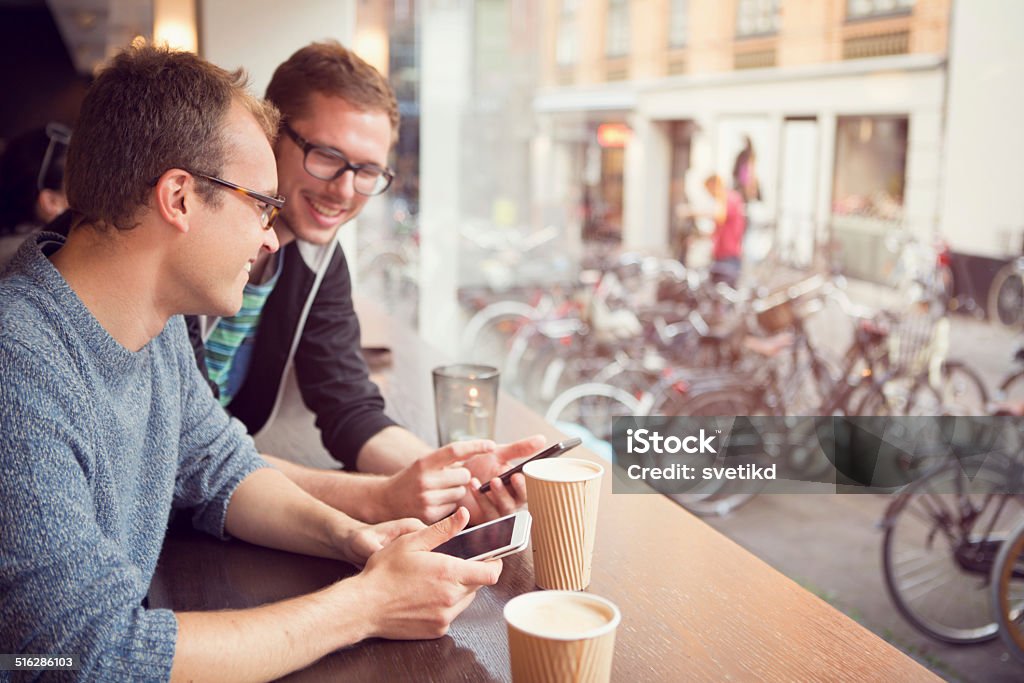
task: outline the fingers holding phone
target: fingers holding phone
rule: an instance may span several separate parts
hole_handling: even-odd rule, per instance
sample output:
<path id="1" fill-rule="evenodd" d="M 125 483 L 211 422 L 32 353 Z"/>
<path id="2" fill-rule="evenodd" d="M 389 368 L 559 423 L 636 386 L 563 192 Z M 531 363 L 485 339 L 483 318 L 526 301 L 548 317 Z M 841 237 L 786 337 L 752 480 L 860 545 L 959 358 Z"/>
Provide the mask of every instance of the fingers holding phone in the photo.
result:
<path id="1" fill-rule="evenodd" d="M 470 483 L 469 490 L 465 503 L 471 514 L 471 524 L 481 524 L 513 513 L 525 503 L 525 492 L 520 499 L 515 496 L 514 489 L 505 486 L 498 477 L 493 479 L 487 493 L 481 492 L 479 479 L 473 478 Z M 525 481 L 522 486 L 525 490 Z M 516 476 L 521 478 L 521 474 Z"/>
<path id="2" fill-rule="evenodd" d="M 492 440 L 474 440 L 449 444 L 421 458 L 388 478 L 385 484 L 385 491 L 376 498 L 384 509 L 376 516 L 381 520 L 399 517 L 415 517 L 426 522 L 431 522 L 451 514 L 466 496 L 471 476 L 470 471 L 465 465 L 467 460 L 494 453 L 496 446 Z"/>
<path id="3" fill-rule="evenodd" d="M 498 477 L 504 485 L 509 486 L 512 477 L 516 474 L 520 473 L 526 464 L 533 461 L 553 457 L 557 457 L 580 445 L 583 442 L 577 436 L 551 445 L 536 453 L 519 464 L 511 468 L 504 472 Z M 486 493 L 491 489 L 493 480 L 491 480 L 479 487 L 481 492 Z M 523 490 L 525 501 L 525 486 Z"/>
<path id="4" fill-rule="evenodd" d="M 526 463 L 536 460 L 559 456 L 581 444 L 580 438 L 572 438 L 553 444 L 541 450 L 517 465 L 481 484 L 476 475 L 469 484 L 469 492 L 461 502 L 471 511 L 471 524 L 477 524 L 509 514 L 525 504 L 527 498 L 524 475 L 520 472 Z M 539 437 L 532 437 L 516 443 L 520 446 L 531 443 L 537 445 Z"/>
<path id="5" fill-rule="evenodd" d="M 525 458 L 539 451 L 545 446 L 546 440 L 543 435 L 535 435 L 507 444 L 497 445 L 493 452 L 479 455 L 465 461 L 465 465 L 475 477 L 485 482 L 509 469 L 509 463 Z"/>
<path id="6" fill-rule="evenodd" d="M 396 639 L 417 639 L 442 637 L 452 622 L 471 602 L 480 587 L 497 583 L 502 567 L 500 560 L 472 561 L 434 550 L 457 538 L 468 522 L 468 512 L 460 508 L 456 513 L 433 525 L 397 538 L 369 558 L 364 572 L 352 580 L 358 584 L 359 599 L 373 605 L 374 622 L 368 625 L 368 635 Z"/>

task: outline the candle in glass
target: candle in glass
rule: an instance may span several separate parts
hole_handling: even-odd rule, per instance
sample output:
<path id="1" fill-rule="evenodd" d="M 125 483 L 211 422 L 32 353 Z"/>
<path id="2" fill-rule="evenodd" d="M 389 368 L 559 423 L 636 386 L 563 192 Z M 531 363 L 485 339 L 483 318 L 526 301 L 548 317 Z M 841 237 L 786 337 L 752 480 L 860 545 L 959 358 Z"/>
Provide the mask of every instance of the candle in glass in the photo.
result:
<path id="1" fill-rule="evenodd" d="M 476 423 L 476 413 L 479 407 L 478 396 L 478 389 L 474 386 L 469 387 L 466 408 L 468 415 L 468 429 L 469 435 L 474 436 L 477 434 Z"/>
<path id="2" fill-rule="evenodd" d="M 443 444 L 466 439 L 493 438 L 494 417 L 497 395 L 498 373 L 494 367 L 462 364 L 434 368 L 435 407 L 438 427 L 439 443 Z"/>

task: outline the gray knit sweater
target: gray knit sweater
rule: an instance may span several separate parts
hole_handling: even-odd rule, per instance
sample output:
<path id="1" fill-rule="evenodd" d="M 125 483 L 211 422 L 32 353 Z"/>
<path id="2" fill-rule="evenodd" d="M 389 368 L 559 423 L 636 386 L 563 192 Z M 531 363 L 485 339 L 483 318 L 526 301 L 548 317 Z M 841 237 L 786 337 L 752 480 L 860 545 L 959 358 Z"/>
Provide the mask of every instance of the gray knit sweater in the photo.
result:
<path id="1" fill-rule="evenodd" d="M 46 678 L 83 678 L 91 680 L 168 680 L 178 631 L 176 619 L 169 610 L 148 610 L 141 607 L 157 562 L 172 507 L 195 507 L 195 526 L 222 537 L 228 501 L 235 488 L 250 473 L 263 465 L 242 425 L 225 414 L 198 373 L 182 317 L 171 318 L 160 335 L 135 354 L 109 336 L 45 256 L 60 247 L 61 238 L 45 233 L 31 238 L 15 256 L 0 283 L 0 652 L 44 655 L 75 654 L 82 659 L 81 671 L 47 672 Z"/>

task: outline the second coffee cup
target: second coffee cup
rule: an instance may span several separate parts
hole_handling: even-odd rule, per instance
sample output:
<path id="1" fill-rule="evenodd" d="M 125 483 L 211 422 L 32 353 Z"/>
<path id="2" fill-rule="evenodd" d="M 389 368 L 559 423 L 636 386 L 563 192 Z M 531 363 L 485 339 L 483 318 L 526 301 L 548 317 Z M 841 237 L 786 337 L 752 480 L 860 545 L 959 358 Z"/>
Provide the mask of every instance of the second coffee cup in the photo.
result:
<path id="1" fill-rule="evenodd" d="M 596 537 L 597 513 L 603 466 L 586 460 L 567 458 L 528 462 L 523 470 L 526 480 L 528 503 L 533 520 L 531 538 L 536 585 L 544 589 L 583 590 L 590 584 L 593 551 Z"/>
<path id="2" fill-rule="evenodd" d="M 606 599 L 586 593 L 562 591 L 536 591 L 515 597 L 505 605 L 504 614 L 508 632 L 512 676 L 514 683 L 604 683 L 610 681 L 616 629 L 621 619 L 621 613 L 615 605 Z"/>

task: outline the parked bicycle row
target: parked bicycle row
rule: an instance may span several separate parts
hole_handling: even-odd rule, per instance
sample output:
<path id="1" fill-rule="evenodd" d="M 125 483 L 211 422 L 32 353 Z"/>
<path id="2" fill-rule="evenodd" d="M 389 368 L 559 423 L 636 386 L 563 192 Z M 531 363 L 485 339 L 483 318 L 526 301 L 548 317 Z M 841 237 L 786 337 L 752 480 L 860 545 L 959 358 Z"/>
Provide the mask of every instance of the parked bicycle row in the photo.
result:
<path id="1" fill-rule="evenodd" d="M 624 257 L 611 269 L 584 272 L 578 284 L 561 292 L 540 291 L 532 301 L 496 302 L 478 312 L 466 327 L 467 354 L 502 367 L 504 387 L 538 407 L 560 408 L 554 417 L 580 422 L 600 437 L 608 414 L 695 414 L 725 402 L 742 414 L 969 414 L 982 411 L 991 394 L 965 363 L 946 359 L 949 323 L 942 305 L 926 298 L 905 311 L 872 313 L 851 305 L 840 278 L 815 275 L 773 292 L 734 289 L 714 280 L 713 273 L 683 269 L 677 262 Z M 827 307 L 841 310 L 849 321 L 852 342 L 841 357 L 814 340 L 807 321 Z"/>

